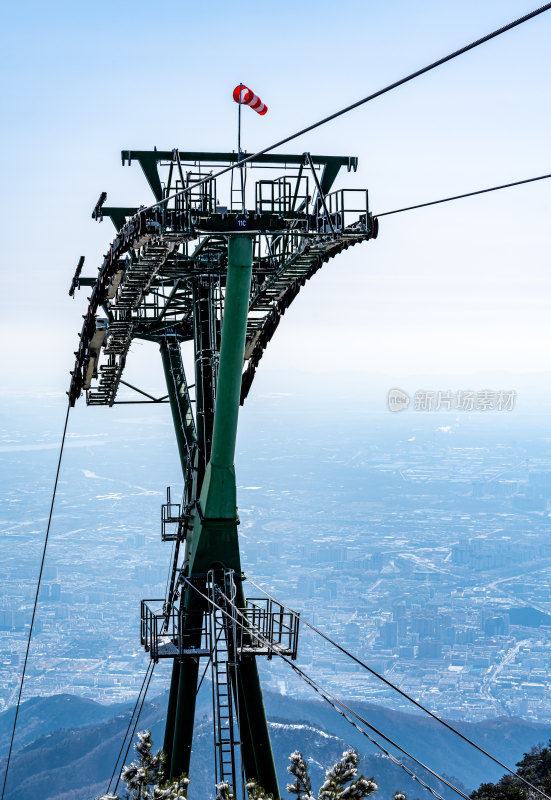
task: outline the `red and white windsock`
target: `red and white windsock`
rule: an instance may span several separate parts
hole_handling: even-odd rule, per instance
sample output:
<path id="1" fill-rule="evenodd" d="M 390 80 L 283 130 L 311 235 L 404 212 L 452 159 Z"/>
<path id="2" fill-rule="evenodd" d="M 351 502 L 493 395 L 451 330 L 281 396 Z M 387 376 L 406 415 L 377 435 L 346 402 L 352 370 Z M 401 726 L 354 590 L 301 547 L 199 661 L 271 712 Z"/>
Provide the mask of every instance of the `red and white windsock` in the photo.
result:
<path id="1" fill-rule="evenodd" d="M 238 103 L 248 105 L 260 115 L 266 114 L 268 109 L 266 105 L 261 100 L 252 90 L 240 83 L 234 90 L 233 95 L 234 102 Z"/>

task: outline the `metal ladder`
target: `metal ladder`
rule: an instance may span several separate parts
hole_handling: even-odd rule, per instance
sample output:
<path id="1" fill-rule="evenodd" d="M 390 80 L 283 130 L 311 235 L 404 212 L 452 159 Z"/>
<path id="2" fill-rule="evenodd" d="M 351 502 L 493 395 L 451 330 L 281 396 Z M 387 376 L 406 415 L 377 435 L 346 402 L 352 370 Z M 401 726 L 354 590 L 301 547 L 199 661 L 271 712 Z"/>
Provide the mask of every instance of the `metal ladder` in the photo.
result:
<path id="1" fill-rule="evenodd" d="M 244 165 L 244 167 L 231 170 L 230 183 L 230 211 L 237 212 L 243 211 L 245 204 L 246 169 L 246 168 Z M 242 153 L 242 157 L 244 157 L 245 153 Z"/>
<path id="2" fill-rule="evenodd" d="M 236 779 L 238 774 L 237 753 L 240 743 L 238 736 L 237 720 L 234 715 L 234 700 L 232 694 L 232 688 L 236 681 L 237 654 L 236 639 L 236 618 L 225 598 L 220 595 L 219 588 L 232 602 L 235 595 L 235 587 L 232 571 L 220 570 L 208 572 L 207 587 L 211 600 L 230 614 L 231 619 L 213 605 L 211 607 L 209 630 L 210 636 L 211 668 L 213 699 L 213 714 L 215 753 L 215 773 L 216 783 L 228 782 L 235 793 L 237 788 Z"/>

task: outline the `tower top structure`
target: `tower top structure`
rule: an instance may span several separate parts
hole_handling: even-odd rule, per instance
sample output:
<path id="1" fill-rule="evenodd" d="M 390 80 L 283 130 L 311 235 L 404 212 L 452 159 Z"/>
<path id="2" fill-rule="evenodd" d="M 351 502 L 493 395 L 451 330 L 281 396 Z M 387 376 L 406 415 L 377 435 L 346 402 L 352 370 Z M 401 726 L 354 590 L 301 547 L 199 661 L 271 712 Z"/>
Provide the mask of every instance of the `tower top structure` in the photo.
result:
<path id="1" fill-rule="evenodd" d="M 193 338 L 192 280 L 202 273 L 217 275 L 223 295 L 227 261 L 226 239 L 229 234 L 246 234 L 254 236 L 252 279 L 247 328 L 246 367 L 243 379 L 242 401 L 247 396 L 259 358 L 281 316 L 308 279 L 329 259 L 353 245 L 377 236 L 378 224 L 368 210 L 368 191 L 359 189 L 332 189 L 341 170 L 356 171 L 358 162 L 356 157 L 277 154 L 263 154 L 240 167 L 238 154 L 154 149 L 150 151 L 122 150 L 122 165 L 140 164 L 156 202 L 148 206 L 117 207 L 106 205 L 107 193 L 103 191 L 91 215 L 95 220 L 111 219 L 117 231 L 103 259 L 96 278 L 81 277 L 82 258 L 72 283 L 70 293 L 80 286 L 93 286 L 82 328 L 69 394 L 72 406 L 84 390 L 89 405 L 114 405 L 131 341 L 136 338 L 159 342 L 167 334 L 182 342 Z M 212 177 L 214 169 L 232 167 L 221 179 Z M 227 193 L 225 205 L 218 199 L 222 189 Z M 250 172 L 260 177 L 253 183 L 248 179 Z"/>

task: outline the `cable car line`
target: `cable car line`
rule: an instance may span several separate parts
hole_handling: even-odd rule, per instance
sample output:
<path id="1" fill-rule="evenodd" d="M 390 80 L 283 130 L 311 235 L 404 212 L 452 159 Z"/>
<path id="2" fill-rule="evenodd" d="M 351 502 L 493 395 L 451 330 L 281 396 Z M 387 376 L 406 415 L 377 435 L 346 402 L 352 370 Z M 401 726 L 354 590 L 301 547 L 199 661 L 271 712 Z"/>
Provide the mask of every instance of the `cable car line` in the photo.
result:
<path id="1" fill-rule="evenodd" d="M 419 783 L 434 796 L 438 800 L 443 800 L 442 796 L 420 778 L 402 762 L 382 745 L 372 736 L 364 730 L 334 702 L 330 693 L 325 693 L 318 684 L 306 675 L 297 673 L 318 694 L 341 716 L 388 757 L 398 766 L 405 770 L 410 777 Z M 378 733 L 378 734 L 411 759 L 466 800 L 469 800 L 468 796 L 442 776 L 423 763 L 416 759 L 410 754 L 360 717 L 365 725 Z M 294 670 L 297 671 L 296 665 L 291 665 Z"/>
<path id="2" fill-rule="evenodd" d="M 71 406 L 68 404 L 63 431 L 50 507 L 39 572 L 36 587 L 33 609 L 27 642 L 17 701 L 8 754 L 4 775 L 1 800 L 4 800 L 4 796 L 12 752 L 23 688 L 35 619 L 45 559 L 58 483 L 67 430 L 69 415 Z"/>
<path id="3" fill-rule="evenodd" d="M 465 741 L 502 768 L 534 790 L 539 791 L 513 770 L 464 734 L 416 700 L 385 677 L 349 651 L 292 609 L 280 603 L 283 608 L 300 619 L 300 623 L 305 625 L 318 635 L 356 663 L 432 718 Z M 248 582 L 272 600 L 276 600 L 271 594 L 247 577 Z M 545 797 L 547 796 L 540 792 Z"/>
<path id="4" fill-rule="evenodd" d="M 374 214 L 377 217 L 381 217 L 395 214 L 448 202 L 508 188 L 526 184 L 551 178 L 551 173 L 535 177 L 495 186 L 487 188 L 436 200 L 400 208 L 390 211 Z"/>
<path id="5" fill-rule="evenodd" d="M 549 796 L 528 781 L 520 775 L 512 770 L 504 764 L 496 759 L 489 753 L 477 745 L 454 728 L 429 711 L 419 704 L 419 707 L 423 709 L 438 721 L 446 725 L 449 729 L 451 731 L 459 736 L 497 764 L 508 771 L 511 775 L 519 780 L 523 783 L 530 789 L 536 792 L 548 800 L 551 800 Z M 355 717 L 385 739 L 395 747 L 429 771 L 431 771 L 430 768 L 418 761 L 398 745 L 375 728 L 352 709 L 343 702 L 334 696 L 328 691 L 323 689 L 319 683 L 317 686 L 336 702 L 351 713 Z M 278 653 L 277 649 L 272 647 L 273 651 L 279 655 L 282 659 L 292 667 L 292 669 L 301 673 L 303 677 L 313 684 L 317 683 L 282 654 Z M 371 671 L 368 667 L 350 654 L 339 645 L 338 645 L 327 637 L 322 632 L 315 629 L 321 636 L 337 646 L 341 650 L 354 658 L 355 661 Z M 284 608 L 292 613 L 303 622 L 305 621 L 297 612 L 279 603 Z M 234 606 L 237 613 L 244 618 L 247 623 L 249 622 L 240 609 Z M 261 634 L 257 633 L 255 628 L 253 626 L 249 626 L 248 631 L 252 628 L 258 638 L 262 639 Z M 227 602 L 233 605 L 229 599 L 221 591 L 221 595 L 225 598 Z M 451 787 L 465 798 L 461 791 L 452 786 Z M 241 626 L 244 630 L 248 629 L 245 625 L 241 624 Z M 395 688 L 395 687 L 383 678 L 381 679 Z M 440 780 L 446 781 L 440 776 L 438 776 Z M 269 597 L 268 593 L 264 593 Z M 376 673 L 378 677 L 382 677 Z M 309 626 L 313 628 L 315 626 Z"/>
<path id="6" fill-rule="evenodd" d="M 440 795 L 427 784 L 387 751 L 372 737 L 349 718 L 347 714 L 335 707 L 334 703 L 339 705 L 353 716 L 361 723 L 380 736 L 402 753 L 461 796 L 465 800 L 471 800 L 463 792 L 407 751 L 368 722 L 345 703 L 337 698 L 325 689 L 274 647 L 270 641 L 264 638 L 260 632 L 244 616 L 241 610 L 220 591 L 221 596 L 225 599 L 240 616 L 244 618 L 247 624 L 240 622 L 230 615 L 228 611 L 223 608 L 206 595 L 201 592 L 193 583 L 186 581 L 202 598 L 229 618 L 245 632 L 253 632 L 255 637 L 286 663 L 304 680 L 318 692 L 323 699 L 327 702 L 374 744 L 392 759 L 394 763 L 401 767 L 412 777 L 431 793 L 438 800 L 443 800 Z"/>
<path id="7" fill-rule="evenodd" d="M 131 744 L 135 734 L 138 723 L 149 687 L 155 666 L 155 662 L 151 662 L 151 668 L 145 689 L 135 721 L 131 736 L 128 741 L 128 745 L 122 762 L 123 766 L 127 759 Z M 122 768 L 115 785 L 113 792 L 115 795 L 119 784 L 122 771 Z"/>
<path id="8" fill-rule="evenodd" d="M 206 182 L 213 180 L 264 155 L 345 114 L 363 105 L 460 56 L 551 9 L 551 1 L 542 6 L 447 55 L 423 67 L 371 94 L 319 120 L 263 149 L 243 158 L 211 175 L 145 208 L 140 209 L 140 213 L 144 213 L 163 205 L 176 198 L 192 191 Z"/>
<path id="9" fill-rule="evenodd" d="M 122 753 L 137 709 L 139 704 L 142 693 L 149 675 L 149 672 L 154 662 L 150 661 L 147 668 L 139 693 L 126 730 L 110 779 L 105 794 L 108 795 L 110 790 L 111 784 L 115 776 L 118 764 Z"/>
<path id="10" fill-rule="evenodd" d="M 197 687 L 196 692 L 196 696 L 198 696 L 200 690 L 205 678 L 206 674 L 208 668 L 211 663 L 213 656 L 213 650 L 211 649 L 210 653 L 207 660 L 205 667 L 200 680 Z M 223 630 L 222 626 L 216 638 L 216 644 L 218 643 L 221 637 Z"/>

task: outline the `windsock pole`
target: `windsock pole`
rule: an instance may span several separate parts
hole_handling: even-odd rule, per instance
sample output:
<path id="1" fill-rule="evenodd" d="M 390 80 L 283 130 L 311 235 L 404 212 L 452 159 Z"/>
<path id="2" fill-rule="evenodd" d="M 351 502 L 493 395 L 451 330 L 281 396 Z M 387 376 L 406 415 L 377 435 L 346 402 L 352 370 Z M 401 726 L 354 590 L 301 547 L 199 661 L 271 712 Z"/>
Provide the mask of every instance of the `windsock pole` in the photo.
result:
<path id="1" fill-rule="evenodd" d="M 241 82 L 239 88 L 238 117 L 238 161 L 242 161 L 241 140 L 241 108 L 242 104 L 241 100 L 243 85 Z M 240 183 L 241 189 L 242 211 L 245 211 L 244 173 L 243 172 L 244 167 L 241 164 L 240 169 Z"/>
<path id="2" fill-rule="evenodd" d="M 243 85 L 244 84 L 240 83 L 239 88 L 239 92 L 238 113 L 238 152 L 239 158 L 241 155 L 241 96 Z"/>
<path id="3" fill-rule="evenodd" d="M 261 116 L 266 115 L 268 108 L 262 101 L 250 88 L 241 83 L 233 90 L 233 99 L 238 105 L 238 164 L 240 164 L 241 195 L 242 201 L 242 211 L 245 212 L 245 181 L 244 166 L 239 163 L 243 160 L 243 155 L 241 149 L 241 105 L 244 104 L 249 106 Z"/>

